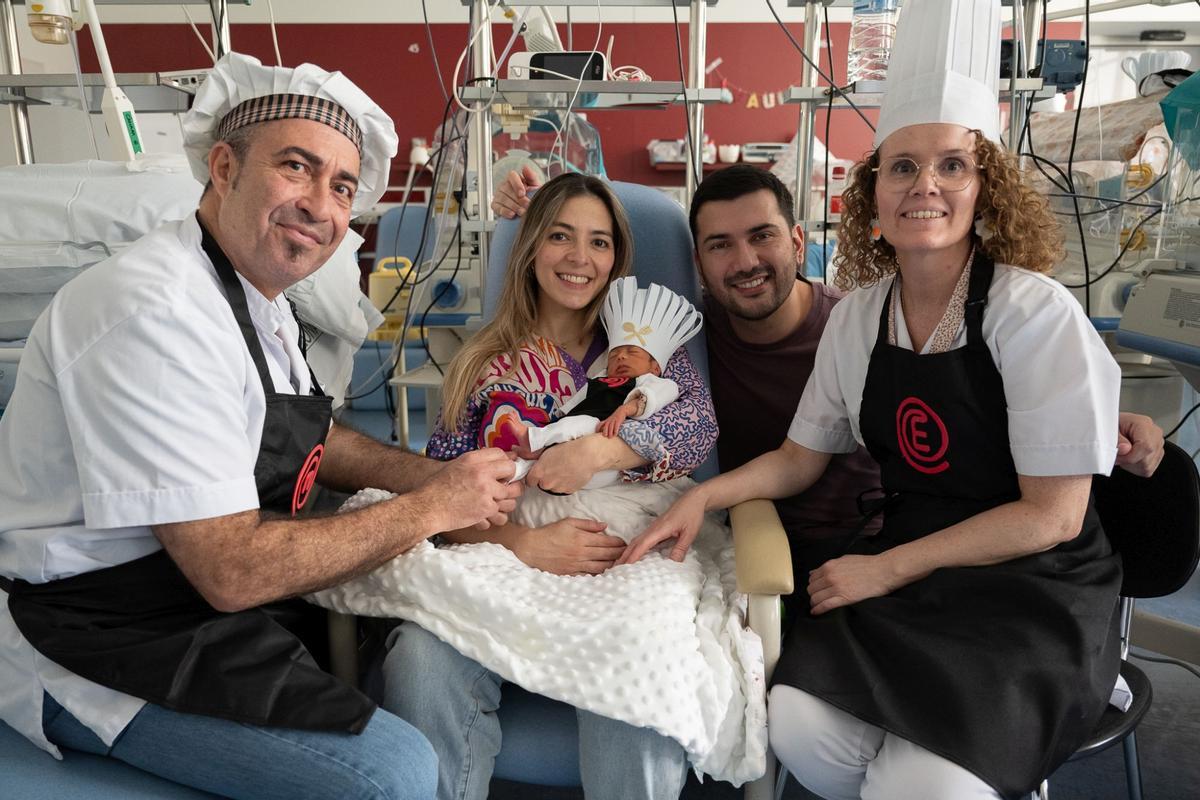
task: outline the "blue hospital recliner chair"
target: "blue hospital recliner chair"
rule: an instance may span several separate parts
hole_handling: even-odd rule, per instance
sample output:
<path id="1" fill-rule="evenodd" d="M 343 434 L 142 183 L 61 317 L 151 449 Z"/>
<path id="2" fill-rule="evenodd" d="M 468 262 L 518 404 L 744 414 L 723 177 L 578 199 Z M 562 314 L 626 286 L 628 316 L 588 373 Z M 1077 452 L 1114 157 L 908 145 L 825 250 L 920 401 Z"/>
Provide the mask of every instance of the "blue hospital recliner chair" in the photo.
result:
<path id="1" fill-rule="evenodd" d="M 580 786 L 575 708 L 528 692 L 511 683 L 505 685 L 499 714 L 503 738 L 494 773 L 495 778 L 530 784 L 573 787 Z M 780 643 L 779 595 L 792 593 L 793 581 L 788 543 L 772 502 L 756 499 L 731 510 L 739 590 L 750 596 L 749 624 L 762 637 L 768 678 L 778 658 Z M 634 241 L 633 270 L 641 286 L 656 282 L 686 297 L 702 309 L 699 279 L 693 261 L 693 244 L 686 216 L 676 203 L 657 190 L 636 184 L 615 182 L 611 185 L 628 215 Z M 492 318 L 519 222 L 500 219 L 491 241 L 486 279 L 484 319 Z M 772 798 L 774 765 L 772 757 L 766 777 L 745 786 L 748 800 Z M 707 382 L 709 375 L 704 335 L 689 340 L 687 352 Z M 717 474 L 716 449 L 695 476 L 701 479 Z"/>

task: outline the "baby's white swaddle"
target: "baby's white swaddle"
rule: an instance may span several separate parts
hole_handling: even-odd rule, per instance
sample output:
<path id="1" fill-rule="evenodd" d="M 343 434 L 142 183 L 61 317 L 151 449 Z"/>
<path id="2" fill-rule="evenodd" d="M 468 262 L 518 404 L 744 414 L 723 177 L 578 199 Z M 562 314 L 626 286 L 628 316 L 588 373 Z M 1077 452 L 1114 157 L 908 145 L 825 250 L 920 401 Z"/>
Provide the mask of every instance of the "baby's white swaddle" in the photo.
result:
<path id="1" fill-rule="evenodd" d="M 737 593 L 729 530 L 710 514 L 686 559 L 680 564 L 653 552 L 636 564 L 618 566 L 598 576 L 559 576 L 528 567 L 503 545 L 479 544 L 435 548 L 426 541 L 368 575 L 308 597 L 315 603 L 345 613 L 411 619 L 488 668 L 531 691 L 637 726 L 651 727 L 681 743 L 698 772 L 737 784 L 763 775 L 767 742 L 763 660 L 760 639 L 745 627 L 745 597 Z M 663 483 L 627 483 L 555 497 L 532 489 L 521 498 L 513 520 L 532 528 L 571 516 L 605 520 L 609 533 L 629 541 L 694 482 L 685 478 Z M 349 500 L 346 507 L 360 507 L 392 496 L 383 491 L 367 490 Z"/>

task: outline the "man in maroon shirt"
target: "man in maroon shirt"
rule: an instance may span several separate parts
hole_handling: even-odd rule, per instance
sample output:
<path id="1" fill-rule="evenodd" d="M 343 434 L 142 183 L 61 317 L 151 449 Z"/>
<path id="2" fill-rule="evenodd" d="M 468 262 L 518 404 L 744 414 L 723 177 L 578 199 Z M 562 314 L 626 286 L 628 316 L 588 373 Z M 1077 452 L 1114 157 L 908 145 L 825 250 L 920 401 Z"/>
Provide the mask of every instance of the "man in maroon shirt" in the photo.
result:
<path id="1" fill-rule="evenodd" d="M 796 225 L 791 191 L 773 174 L 750 165 L 736 165 L 707 175 L 694 194 L 689 216 L 697 264 L 705 292 L 705 329 L 713 397 L 720 432 L 718 452 L 721 469 L 729 470 L 781 445 L 814 364 L 817 344 L 840 291 L 803 278 L 804 243 L 802 229 Z M 879 486 L 878 469 L 862 447 L 852 454 L 835 455 L 822 478 L 802 494 L 775 503 L 788 535 L 798 587 L 807 584 L 805 573 L 841 552 L 863 524 L 858 499 Z M 1155 470 L 1163 452 L 1163 432 L 1146 416 L 1121 413 L 1117 465 L 1146 476 Z M 497 187 L 492 209 L 508 219 L 523 213 L 537 179 L 529 172 L 511 174 Z M 878 528 L 872 521 L 865 530 Z"/>
<path id="2" fill-rule="evenodd" d="M 733 469 L 782 444 L 813 366 L 818 342 L 832 309 L 843 293 L 823 284 L 811 284 L 802 276 L 804 244 L 800 229 L 795 225 L 791 194 L 777 177 L 754 166 L 738 165 L 713 174 L 700 185 L 694 197 L 689 217 L 702 282 L 705 288 L 706 337 L 713 397 L 720 431 L 717 453 L 722 470 Z M 858 497 L 879 486 L 878 468 L 862 447 L 853 453 L 834 456 L 823 476 L 808 491 L 775 503 L 788 536 L 797 580 L 829 558 L 842 554 L 851 537 L 864 528 Z M 876 517 L 864 529 L 872 532 L 878 528 Z"/>

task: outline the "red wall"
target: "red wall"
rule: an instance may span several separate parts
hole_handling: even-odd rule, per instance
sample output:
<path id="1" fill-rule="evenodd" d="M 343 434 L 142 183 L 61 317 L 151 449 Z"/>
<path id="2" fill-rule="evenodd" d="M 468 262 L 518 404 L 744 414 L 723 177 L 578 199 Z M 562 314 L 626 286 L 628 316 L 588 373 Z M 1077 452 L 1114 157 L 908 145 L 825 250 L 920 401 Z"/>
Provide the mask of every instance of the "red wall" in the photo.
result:
<path id="1" fill-rule="evenodd" d="M 287 24 L 277 26 L 281 51 L 286 63 L 309 61 L 344 72 L 394 117 L 401 142 L 401 158 L 407 153 L 409 140 L 415 136 L 430 138 L 444 110 L 423 24 L 351 24 L 331 25 Z M 734 104 L 707 107 L 705 129 L 715 142 L 788 141 L 796 130 L 797 108 L 789 105 L 766 109 L 764 95 L 785 89 L 799 75 L 801 59 L 775 24 L 712 24 L 708 30 L 707 60 L 724 60 L 707 82 L 717 86 L 723 77 L 735 94 Z M 601 133 L 606 166 L 611 178 L 658 184 L 682 184 L 682 173 L 659 173 L 650 168 L 645 147 L 651 138 L 682 138 L 686 123 L 682 105 L 659 111 L 593 111 L 587 116 Z M 189 26 L 188 25 L 109 25 L 104 28 L 115 72 L 175 70 L 206 65 L 207 57 Z M 614 63 L 640 65 L 656 80 L 679 80 L 678 58 L 671 24 L 605 24 L 601 47 L 615 34 Z M 834 116 L 835 154 L 851 158 L 870 146 L 869 131 L 853 112 L 837 111 Z M 435 24 L 432 31 L 446 84 L 467 37 L 467 25 Z M 234 47 L 272 64 L 274 59 L 268 26 L 259 24 L 232 25 Z M 833 25 L 834 67 L 839 80 L 844 77 L 844 51 L 848 25 Z M 596 25 L 576 24 L 574 46 L 586 49 L 596 38 Z M 89 37 L 80 37 L 85 72 L 98 70 Z M 746 109 L 749 96 L 739 88 L 758 94 L 759 109 Z M 687 61 L 687 25 L 679 25 L 685 65 Z M 824 114 L 818 114 L 818 136 L 824 140 Z M 802 25 L 792 25 L 793 35 L 800 39 Z M 506 34 L 509 26 L 495 26 L 497 34 Z M 826 56 L 822 50 L 820 63 L 825 70 Z"/>
<path id="2" fill-rule="evenodd" d="M 280 49 L 287 64 L 309 61 L 345 73 L 377 101 L 394 118 L 400 138 L 400 159 L 405 159 L 412 136 L 431 137 L 445 106 L 437 81 L 423 24 L 285 24 L 277 26 Z M 706 83 L 719 86 L 723 79 L 734 92 L 733 104 L 707 106 L 705 129 L 714 142 L 789 141 L 797 128 L 797 107 L 777 104 L 768 110 L 766 95 L 783 90 L 800 75 L 801 57 L 774 23 L 716 23 L 708 26 L 707 61 L 723 60 Z M 645 147 L 650 138 L 682 138 L 686 123 L 682 105 L 659 111 L 593 111 L 587 116 L 600 131 L 606 167 L 611 178 L 653 184 L 683 184 L 682 172 L 661 173 L 650 168 Z M 104 30 L 116 72 L 182 70 L 209 62 L 189 25 L 107 25 Z M 638 64 L 657 80 L 679 80 L 679 61 L 671 24 L 604 24 L 600 48 L 615 34 L 613 61 L 617 64 Z M 870 131 L 852 110 L 835 110 L 831 124 L 832 152 L 841 158 L 856 158 L 871 147 Z M 445 81 L 449 85 L 454 64 L 468 37 L 466 24 L 434 24 L 432 31 Z M 268 25 L 240 24 L 231 27 L 234 47 L 272 64 L 274 59 Z M 830 25 L 835 79 L 844 81 L 848 23 Z M 596 25 L 576 24 L 573 45 L 586 50 L 596 39 Z M 98 70 L 89 37 L 80 37 L 85 72 Z M 1051 36 L 1077 35 L 1078 25 L 1052 25 Z M 502 48 L 511 27 L 496 25 L 497 51 Z M 817 112 L 817 137 L 825 141 L 826 112 Z M 685 67 L 687 59 L 687 25 L 679 25 Z M 788 30 L 801 42 L 803 25 L 791 24 Z M 827 70 L 829 59 L 823 47 L 820 54 L 821 69 Z M 755 93 L 759 108 L 748 108 L 749 93 Z"/>

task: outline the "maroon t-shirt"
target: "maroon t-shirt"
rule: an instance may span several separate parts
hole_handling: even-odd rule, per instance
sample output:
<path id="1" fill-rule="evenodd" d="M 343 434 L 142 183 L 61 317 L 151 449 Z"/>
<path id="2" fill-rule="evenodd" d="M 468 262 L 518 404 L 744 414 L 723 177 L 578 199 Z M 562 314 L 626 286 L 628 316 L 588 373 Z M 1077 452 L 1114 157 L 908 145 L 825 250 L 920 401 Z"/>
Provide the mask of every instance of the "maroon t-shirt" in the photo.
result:
<path id="1" fill-rule="evenodd" d="M 806 383 L 814 367 L 817 346 L 831 311 L 843 294 L 833 288 L 814 282 L 812 306 L 801 325 L 781 341 L 764 345 L 743 342 L 734 334 L 726 310 L 707 297 L 705 326 L 712 393 L 720 432 L 717 444 L 720 468 L 729 471 L 766 452 L 778 448 L 785 438 Z M 826 472 L 813 486 L 799 495 L 775 502 L 791 544 L 799 591 L 804 584 L 799 578 L 829 557 L 837 557 L 861 522 L 857 499 L 861 492 L 880 487 L 878 468 L 863 447 L 853 453 L 834 455 Z M 867 530 L 878 529 L 877 518 Z"/>

